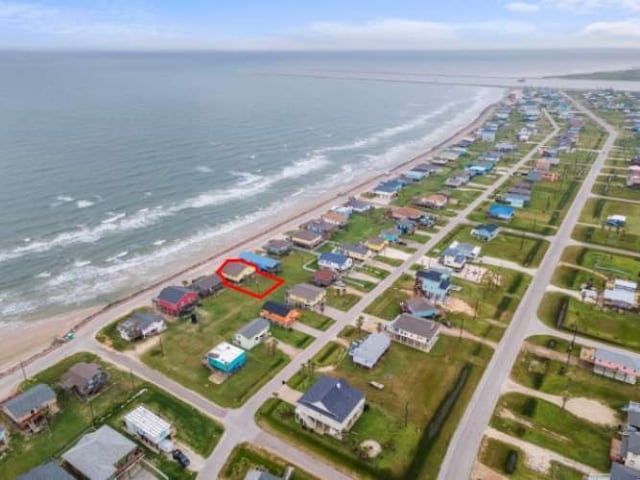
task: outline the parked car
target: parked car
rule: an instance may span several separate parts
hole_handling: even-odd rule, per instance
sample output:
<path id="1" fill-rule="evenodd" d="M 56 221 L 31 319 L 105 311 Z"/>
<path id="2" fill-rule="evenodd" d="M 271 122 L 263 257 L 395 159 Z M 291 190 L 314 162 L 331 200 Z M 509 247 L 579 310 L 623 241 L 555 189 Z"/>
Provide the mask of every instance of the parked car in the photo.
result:
<path id="1" fill-rule="evenodd" d="M 407 246 L 407 243 L 406 242 L 401 240 L 397 240 L 395 243 L 400 246 Z"/>
<path id="2" fill-rule="evenodd" d="M 172 455 L 173 459 L 177 461 L 183 468 L 187 468 L 190 464 L 190 460 L 189 459 L 180 449 L 177 449 L 172 452 Z"/>

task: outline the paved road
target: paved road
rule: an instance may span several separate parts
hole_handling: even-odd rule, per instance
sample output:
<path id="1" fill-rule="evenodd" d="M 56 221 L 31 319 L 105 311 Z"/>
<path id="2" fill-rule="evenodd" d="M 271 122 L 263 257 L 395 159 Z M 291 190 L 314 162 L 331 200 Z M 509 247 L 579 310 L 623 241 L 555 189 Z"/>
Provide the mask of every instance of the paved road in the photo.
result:
<path id="1" fill-rule="evenodd" d="M 555 267 L 559 264 L 564 248 L 571 243 L 570 238 L 574 226 L 577 222 L 583 207 L 590 194 L 598 174 L 614 144 L 617 134 L 614 128 L 605 123 L 591 112 L 575 102 L 575 107 L 591 118 L 608 132 L 607 140 L 592 168 L 586 177 L 559 230 L 521 302 L 518 307 L 510 324 L 492 358 L 464 414 L 447 450 L 438 478 L 444 480 L 459 480 L 469 478 L 482 439 L 499 397 L 501 387 L 507 378 L 517 357 L 524 339 L 537 331 L 539 323 L 535 313 L 551 280 Z"/>

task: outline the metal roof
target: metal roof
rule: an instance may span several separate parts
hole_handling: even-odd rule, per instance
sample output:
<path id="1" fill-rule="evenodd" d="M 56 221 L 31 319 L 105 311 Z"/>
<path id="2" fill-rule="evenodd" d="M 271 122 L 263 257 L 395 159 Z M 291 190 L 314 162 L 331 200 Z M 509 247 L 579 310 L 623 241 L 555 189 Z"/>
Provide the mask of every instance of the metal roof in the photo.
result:
<path id="1" fill-rule="evenodd" d="M 240 258 L 256 265 L 261 268 L 276 268 L 280 265 L 279 261 L 266 256 L 259 255 L 252 252 L 246 251 L 242 251 L 239 256 Z"/>
<path id="2" fill-rule="evenodd" d="M 76 480 L 70 474 L 53 461 L 39 466 L 17 477 L 17 480 Z"/>
<path id="3" fill-rule="evenodd" d="M 640 371 L 640 361 L 639 361 L 632 357 L 608 350 L 601 349 L 597 348 L 595 354 L 595 360 L 597 364 L 610 364 L 612 369 L 619 365 L 630 370 Z"/>
<path id="4" fill-rule="evenodd" d="M 140 405 L 125 416 L 125 420 L 136 427 L 139 431 L 147 437 L 154 438 L 161 438 L 167 435 L 171 428 L 171 424 L 161 418 L 144 406 Z"/>
<path id="5" fill-rule="evenodd" d="M 369 368 L 373 367 L 387 350 L 389 347 L 391 342 L 388 336 L 383 333 L 373 333 L 350 351 L 350 355 L 355 363 Z"/>
<path id="6" fill-rule="evenodd" d="M 56 399 L 56 394 L 47 384 L 39 384 L 2 404 L 4 408 L 9 411 L 14 418 L 18 419 L 29 413 L 33 410 L 38 410 L 46 403 Z"/>
<path id="7" fill-rule="evenodd" d="M 341 422 L 351 414 L 364 396 L 359 390 L 355 389 L 344 379 L 337 379 L 326 376 L 322 376 L 317 381 L 297 402 L 317 412 Z"/>
<path id="8" fill-rule="evenodd" d="M 245 353 L 244 350 L 226 342 L 222 342 L 215 347 L 207 353 L 207 357 L 214 359 L 224 364 L 229 364 Z"/>
<path id="9" fill-rule="evenodd" d="M 245 474 L 244 480 L 283 480 L 282 477 L 276 476 L 268 472 L 256 469 L 252 469 Z"/>
<path id="10" fill-rule="evenodd" d="M 181 299 L 186 295 L 194 291 L 186 287 L 178 286 L 170 286 L 162 289 L 157 298 L 158 300 L 162 300 L 174 305 L 180 302 Z"/>
<path id="11" fill-rule="evenodd" d="M 438 332 L 440 327 L 439 323 L 412 315 L 404 313 L 397 316 L 389 326 L 389 330 L 402 330 L 427 339 L 433 338 Z"/>
<path id="12" fill-rule="evenodd" d="M 284 304 L 274 301 L 268 301 L 263 304 L 262 309 L 267 311 L 267 312 L 275 314 L 279 316 L 285 317 L 291 312 L 292 308 Z"/>
<path id="13" fill-rule="evenodd" d="M 292 286 L 289 291 L 290 294 L 299 297 L 301 297 L 307 300 L 315 300 L 319 296 L 324 294 L 325 290 L 319 287 L 314 286 L 306 283 L 303 283 Z"/>
<path id="14" fill-rule="evenodd" d="M 248 339 L 252 338 L 266 330 L 269 330 L 270 325 L 269 321 L 265 319 L 260 317 L 255 319 L 246 325 L 237 332 L 237 335 L 241 335 Z"/>

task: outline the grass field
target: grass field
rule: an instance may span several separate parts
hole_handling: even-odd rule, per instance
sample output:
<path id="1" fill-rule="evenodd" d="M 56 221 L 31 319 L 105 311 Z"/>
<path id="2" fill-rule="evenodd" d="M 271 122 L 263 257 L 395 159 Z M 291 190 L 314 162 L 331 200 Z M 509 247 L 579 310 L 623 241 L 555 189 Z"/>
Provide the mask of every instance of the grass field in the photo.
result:
<path id="1" fill-rule="evenodd" d="M 593 248 L 579 247 L 575 246 L 565 248 L 562 257 L 562 261 L 587 268 L 603 275 L 612 276 L 619 278 L 632 279 L 637 278 L 640 274 L 640 258 L 610 253 Z"/>
<path id="2" fill-rule="evenodd" d="M 348 224 L 345 228 L 340 230 L 333 236 L 332 240 L 337 243 L 355 243 L 369 239 L 367 238 L 378 236 L 384 230 L 394 227 L 394 221 L 386 217 L 384 208 L 377 208 L 365 213 L 351 215 Z"/>
<path id="3" fill-rule="evenodd" d="M 257 446 L 250 444 L 244 443 L 235 447 L 224 466 L 222 470 L 223 473 L 222 480 L 243 480 L 248 471 L 254 468 L 262 470 L 279 477 L 283 477 L 288 466 L 293 466 L 285 460 Z M 319 480 L 299 467 L 294 465 L 294 473 L 288 478 L 291 480 Z"/>
<path id="4" fill-rule="evenodd" d="M 376 261 L 395 267 L 402 265 L 403 261 L 399 259 L 389 257 L 382 255 L 377 255 L 372 258 Z"/>
<path id="5" fill-rule="evenodd" d="M 338 294 L 336 290 L 330 287 L 327 291 L 327 305 L 328 305 L 342 311 L 347 311 L 351 309 L 362 297 L 351 293 Z"/>
<path id="6" fill-rule="evenodd" d="M 271 330 L 272 337 L 299 349 L 304 349 L 313 342 L 314 338 L 311 336 L 297 330 L 277 327 L 274 326 Z"/>
<path id="7" fill-rule="evenodd" d="M 627 222 L 624 229 L 627 233 L 635 235 L 640 235 L 640 204 L 635 204 L 626 202 L 593 198 L 589 198 L 586 203 L 579 219 L 580 222 L 593 224 L 599 226 L 606 221 L 608 216 L 618 214 L 627 216 Z"/>
<path id="8" fill-rule="evenodd" d="M 89 353 L 80 353 L 72 356 L 31 378 L 24 386 L 28 387 L 38 383 L 45 383 L 55 387 L 64 373 L 73 364 L 82 361 L 99 363 L 111 376 L 108 386 L 88 403 L 79 401 L 76 396 L 62 391 L 57 391 L 58 401 L 62 411 L 50 419 L 50 428 L 34 436 L 28 436 L 12 431 L 9 453 L 0 460 L 0 468 L 3 478 L 12 478 L 52 458 L 58 457 L 76 443 L 83 434 L 89 433 L 92 426 L 92 409 L 96 420 L 96 427 L 106 423 L 121 430 L 123 415 L 139 404 L 144 404 L 177 427 L 177 439 L 184 443 L 203 456 L 210 454 L 222 435 L 223 429 L 218 423 L 167 393 L 131 374 L 125 372 Z M 196 476 L 183 471 L 173 462 L 149 452 L 147 457 L 172 479 L 191 478 Z"/>
<path id="9" fill-rule="evenodd" d="M 523 230 L 532 233 L 537 233 L 543 235 L 555 234 L 555 227 L 548 225 L 550 224 L 535 221 L 535 218 L 527 218 L 527 216 L 521 213 L 526 209 L 517 209 L 513 218 L 510 222 L 495 221 L 494 219 L 490 219 L 486 213 L 493 201 L 487 201 L 480 203 L 482 204 L 467 216 L 468 220 L 481 223 L 496 223 L 502 226 L 517 230 Z"/>
<path id="10" fill-rule="evenodd" d="M 400 303 L 406 300 L 412 295 L 414 284 L 414 278 L 407 274 L 402 274 L 400 278 L 393 283 L 392 286 L 387 289 L 365 308 L 365 312 L 383 319 L 391 320 L 401 313 Z"/>
<path id="11" fill-rule="evenodd" d="M 334 320 L 320 313 L 313 311 L 305 310 L 301 310 L 301 315 L 298 321 L 318 330 L 324 331 L 331 327 L 335 322 Z"/>
<path id="12" fill-rule="evenodd" d="M 626 174 L 624 175 L 614 175 L 600 176 L 598 180 L 603 180 L 594 184 L 592 191 L 595 194 L 624 199 L 640 201 L 640 190 L 628 188 L 626 185 Z"/>
<path id="13" fill-rule="evenodd" d="M 269 400 L 259 411 L 257 417 L 260 423 L 276 433 L 291 440 L 299 447 L 313 451 L 341 466 L 356 471 L 365 478 L 390 479 L 420 479 L 435 478 L 442 458 L 455 428 L 491 354 L 491 349 L 474 342 L 441 337 L 432 351 L 428 354 L 394 343 L 373 370 L 362 370 L 345 357 L 331 375 L 344 378 L 356 388 L 366 393 L 369 407 L 344 441 L 339 441 L 302 430 L 293 419 L 293 407 L 277 400 Z M 471 372 L 458 399 L 446 420 L 439 435 L 433 443 L 419 447 L 423 453 L 417 453 L 418 443 L 426 427 L 467 361 L 472 364 Z M 361 461 L 352 448 L 364 439 L 376 439 L 383 447 L 383 453 L 377 458 L 368 462 Z M 319 375 L 314 372 L 299 374 L 291 384 L 304 390 Z M 418 474 L 407 472 L 415 457 L 421 461 Z M 385 384 L 385 390 L 372 389 L 368 384 L 369 380 Z M 408 423 L 404 425 L 405 411 Z"/>
<path id="14" fill-rule="evenodd" d="M 604 228 L 596 226 L 576 225 L 572 233 L 572 237 L 576 240 L 588 243 L 632 251 L 640 251 L 640 235 L 631 234 L 623 230 L 619 231 L 611 228 Z"/>

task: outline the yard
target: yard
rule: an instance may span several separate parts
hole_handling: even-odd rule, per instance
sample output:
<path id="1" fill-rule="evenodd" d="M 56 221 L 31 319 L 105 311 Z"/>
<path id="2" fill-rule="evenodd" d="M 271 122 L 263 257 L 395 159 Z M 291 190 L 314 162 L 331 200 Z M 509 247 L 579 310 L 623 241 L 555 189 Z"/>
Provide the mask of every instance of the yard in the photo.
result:
<path id="1" fill-rule="evenodd" d="M 592 191 L 594 194 L 617 198 L 627 199 L 631 200 L 640 201 L 640 189 L 633 189 L 626 186 L 626 174 L 621 171 L 619 175 L 612 175 L 600 176 L 599 181 L 602 177 L 602 180 L 594 184 Z"/>
<path id="2" fill-rule="evenodd" d="M 619 278 L 632 279 L 637 278 L 640 274 L 640 258 L 616 254 L 611 253 L 595 249 L 583 247 L 569 247 L 564 250 L 562 257 L 563 262 L 574 264 L 594 271 L 601 275 L 612 276 Z"/>
<path id="3" fill-rule="evenodd" d="M 331 327 L 335 322 L 334 320 L 320 313 L 313 311 L 303 309 L 301 311 L 301 315 L 299 319 L 300 322 L 313 328 L 319 330 L 324 331 Z"/>
<path id="4" fill-rule="evenodd" d="M 351 293 L 339 293 L 333 288 L 329 288 L 327 291 L 327 305 L 328 305 L 342 311 L 348 311 L 361 300 L 362 297 Z"/>
<path id="5" fill-rule="evenodd" d="M 149 311 L 152 309 L 144 306 L 143 308 L 137 309 L 122 317 L 108 324 L 99 331 L 96 335 L 96 340 L 118 351 L 124 351 L 134 349 L 138 343 L 134 342 L 129 342 L 123 339 L 117 331 L 118 324 L 126 317 L 136 312 L 144 312 Z"/>
<path id="6" fill-rule="evenodd" d="M 340 230 L 333 236 L 332 240 L 337 243 L 355 243 L 364 241 L 371 237 L 376 237 L 384 230 L 392 228 L 395 224 L 393 220 L 387 215 L 388 210 L 384 208 L 376 208 L 365 213 L 351 215 L 348 224 L 345 228 Z"/>
<path id="7" fill-rule="evenodd" d="M 413 277 L 407 274 L 402 274 L 400 278 L 394 282 L 392 286 L 387 289 L 365 308 L 365 312 L 383 319 L 392 320 L 401 313 L 400 303 L 409 298 L 412 294 L 415 281 Z"/>
<path id="8" fill-rule="evenodd" d="M 496 203 L 493 201 L 484 201 L 475 210 L 468 215 L 468 220 L 481 223 L 494 223 L 507 228 L 526 231 L 530 233 L 535 233 L 543 235 L 547 235 L 554 234 L 556 230 L 555 227 L 541 221 L 537 221 L 536 216 L 531 216 L 531 214 L 523 213 L 527 209 L 516 209 L 513 219 L 509 222 L 501 221 L 497 221 L 488 217 L 486 213 L 491 204 Z"/>
<path id="9" fill-rule="evenodd" d="M 80 353 L 72 356 L 35 376 L 25 383 L 25 388 L 41 382 L 55 387 L 66 370 L 75 363 L 82 361 L 99 363 L 110 375 L 109 385 L 89 402 L 82 402 L 74 395 L 57 390 L 58 400 L 61 411 L 50 420 L 49 428 L 37 435 L 27 436 L 20 433 L 12 433 L 8 454 L 0 460 L 0 469 L 4 478 L 12 478 L 52 458 L 58 457 L 76 443 L 82 435 L 89 432 L 92 426 L 92 410 L 96 427 L 106 423 L 120 430 L 122 415 L 142 403 L 177 427 L 178 441 L 183 442 L 199 454 L 205 456 L 209 455 L 223 434 L 223 427 L 213 420 L 167 393 L 131 374 L 125 372 L 89 353 Z M 180 469 L 176 463 L 149 452 L 148 457 L 166 474 L 176 479 L 193 477 Z"/>
<path id="10" fill-rule="evenodd" d="M 371 370 L 364 370 L 354 365 L 347 356 L 330 375 L 347 379 L 349 383 L 366 394 L 369 407 L 343 442 L 326 436 L 322 437 L 301 429 L 293 420 L 293 407 L 275 399 L 269 400 L 258 412 L 257 419 L 263 425 L 299 446 L 319 454 L 337 464 L 354 471 L 366 478 L 407 480 L 435 478 L 448 444 L 467 403 L 491 355 L 489 348 L 471 341 L 441 337 L 431 353 L 425 353 L 394 343 L 378 364 Z M 382 445 L 382 454 L 375 459 L 364 461 L 358 458 L 353 448 L 365 439 L 374 439 Z M 448 415 L 441 410 L 443 401 L 459 378 L 459 395 Z M 316 371 L 308 371 L 296 375 L 297 379 L 293 384 L 299 388 L 306 387 L 318 376 Z M 383 390 L 372 389 L 368 381 L 375 381 L 386 385 Z M 427 424 L 435 428 L 436 436 L 432 439 L 425 433 Z M 443 417 L 436 422 L 434 417 L 438 409 Z M 312 376 L 305 380 L 304 375 Z M 438 426 L 442 427 L 438 434 Z"/>
<path id="11" fill-rule="evenodd" d="M 319 480 L 299 467 L 292 465 L 282 458 L 275 455 L 257 446 L 251 444 L 243 443 L 234 448 L 222 470 L 223 473 L 222 480 L 243 480 L 248 471 L 254 468 L 262 470 L 277 476 L 283 477 L 288 466 L 292 466 L 294 470 L 293 474 L 288 478 L 291 480 Z"/>

